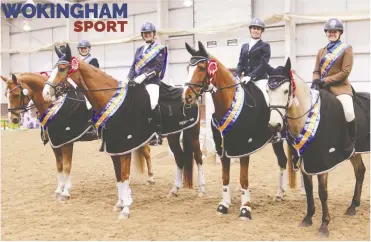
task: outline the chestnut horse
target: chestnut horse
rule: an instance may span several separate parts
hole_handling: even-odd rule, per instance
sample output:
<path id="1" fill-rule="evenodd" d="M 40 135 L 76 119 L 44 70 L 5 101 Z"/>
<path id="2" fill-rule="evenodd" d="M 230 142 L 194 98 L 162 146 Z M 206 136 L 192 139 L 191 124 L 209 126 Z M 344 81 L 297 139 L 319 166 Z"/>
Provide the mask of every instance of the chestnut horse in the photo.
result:
<path id="1" fill-rule="evenodd" d="M 21 114 L 29 110 L 28 104 L 32 100 L 33 104 L 31 107 L 37 108 L 39 116 L 43 114 L 47 110 L 51 103 L 44 100 L 42 93 L 45 84 L 48 79 L 48 77 L 44 75 L 33 73 L 22 73 L 17 76 L 12 74 L 12 80 L 8 80 L 5 76 L 1 76 L 2 80 L 6 83 L 6 95 L 9 101 L 9 110 L 11 113 L 11 122 L 15 124 L 19 123 L 21 118 Z M 75 141 L 71 141 L 57 148 L 52 148 L 55 156 L 58 175 L 57 174 L 58 184 L 55 193 L 57 199 L 64 201 L 70 198 L 71 189 L 72 185 L 71 178 L 73 147 Z M 137 160 L 141 162 L 139 171 L 144 171 L 143 157 L 145 157 L 147 162 L 149 176 L 148 181 L 150 183 L 154 183 L 151 166 L 150 151 L 150 147 L 147 145 L 140 149 L 141 154 L 136 155 L 141 158 Z M 79 113 L 73 113 L 75 117 L 79 115 Z"/>
<path id="2" fill-rule="evenodd" d="M 206 92 L 211 92 L 215 108 L 215 112 L 212 123 L 217 131 L 213 131 L 214 139 L 217 143 L 221 143 L 216 148 L 221 157 L 222 165 L 222 176 L 223 184 L 222 195 L 223 199 L 219 204 L 217 210 L 218 214 L 226 214 L 231 203 L 229 183 L 230 167 L 230 157 L 240 157 L 240 173 L 241 197 L 240 218 L 243 220 L 251 220 L 251 206 L 248 177 L 249 169 L 249 155 L 264 147 L 271 140 L 271 134 L 268 128 L 269 110 L 262 94 L 260 96 L 255 86 L 251 96 L 253 107 L 245 108 L 244 107 L 244 101 L 234 100 L 238 88 L 240 97 L 249 93 L 244 94 L 244 87 L 234 79 L 232 73 L 221 63 L 213 57 L 209 55 L 201 42 L 198 42 L 199 50 L 197 51 L 191 47 L 186 42 L 186 47 L 188 51 L 192 56 L 190 62 L 188 78 L 186 85 L 189 86 L 185 93 L 185 99 L 187 103 L 192 103 L 196 102 L 198 97 Z M 279 185 L 276 197 L 281 200 L 287 185 L 287 174 L 286 167 L 287 159 L 284 152 L 282 141 L 277 143 L 272 144 L 280 167 L 280 178 Z M 226 132 L 228 136 L 232 127 L 228 125 L 234 122 L 242 127 L 234 129 L 233 134 L 239 138 L 229 136 L 221 137 L 222 133 L 221 129 L 224 125 L 231 128 Z M 229 156 L 225 150 L 228 145 L 231 147 L 238 145 L 241 149 L 233 155 Z M 291 188 L 295 186 L 295 174 L 289 169 L 291 181 L 289 180 Z M 237 118 L 229 116 L 225 117 L 226 114 L 234 115 L 239 110 L 248 109 L 248 111 L 241 111 L 241 115 Z M 254 144 L 250 151 L 246 151 L 244 145 L 249 143 Z M 244 130 L 251 129 L 247 134 L 252 136 L 246 137 L 239 133 Z M 220 123 L 224 120 L 231 123 L 226 125 Z M 237 107 L 238 103 L 243 106 Z M 224 143 L 227 139 L 228 144 Z M 248 98 L 246 96 L 245 104 Z M 245 124 L 246 121 L 251 124 Z M 257 132 L 253 135 L 250 135 L 254 132 Z M 241 119 L 245 121 L 237 121 Z"/>
<path id="3" fill-rule="evenodd" d="M 60 53 L 56 47 L 55 50 L 59 58 L 56 67 L 53 71 L 43 92 L 44 98 L 51 101 L 55 96 L 61 86 L 67 85 L 68 77 L 73 81 L 76 86 L 83 90 L 84 94 L 92 105 L 95 112 L 100 113 L 107 105 L 114 96 L 117 90 L 128 89 L 127 95 L 130 96 L 130 90 L 141 90 L 142 86 L 134 87 L 126 86 L 125 82 L 121 88 L 118 81 L 97 68 L 91 66 L 84 62 L 72 57 L 69 45 L 67 44 L 65 54 Z M 182 184 L 182 172 L 184 172 L 184 183 L 192 188 L 193 156 L 198 164 L 200 194 L 205 194 L 205 181 L 202 163 L 202 156 L 200 148 L 199 139 L 200 124 L 198 119 L 197 124 L 191 128 L 183 131 L 183 150 L 179 142 L 180 133 L 172 134 L 167 136 L 170 148 L 174 154 L 177 165 L 177 169 L 175 185 L 170 191 L 170 195 L 177 195 L 178 190 Z M 130 211 L 130 207 L 133 201 L 129 183 L 131 154 L 126 152 L 110 154 L 115 166 L 115 171 L 118 184 L 118 194 L 119 200 L 115 207 L 122 207 L 119 217 L 119 219 L 125 219 L 129 217 Z M 136 126 L 139 123 L 148 123 L 144 113 L 142 116 L 138 115 L 141 119 L 137 120 Z M 141 142 L 137 142 L 139 146 L 149 140 L 141 140 Z M 131 134 L 127 139 L 132 138 Z M 138 111 L 145 112 L 145 110 L 139 110 Z M 137 111 L 129 111 L 134 113 Z"/>
<path id="4" fill-rule="evenodd" d="M 289 57 L 285 66 L 280 66 L 274 69 L 266 63 L 266 68 L 269 75 L 268 86 L 268 93 L 271 110 L 269 124 L 272 129 L 279 131 L 287 124 L 287 135 L 289 143 L 295 148 L 295 152 L 300 153 L 300 167 L 302 171 L 307 199 L 307 212 L 300 225 L 304 227 L 312 226 L 312 218 L 315 212 L 315 207 L 313 195 L 313 186 L 312 175 L 318 175 L 318 192 L 322 207 L 322 221 L 319 231 L 319 236 L 329 236 L 328 226 L 331 220 L 327 203 L 328 197 L 328 173 L 341 163 L 349 159 L 353 165 L 356 182 L 352 201 L 345 214 L 351 216 L 356 214 L 356 207 L 360 206 L 360 202 L 363 182 L 366 169 L 362 159 L 361 153 L 370 153 L 370 93 L 353 93 L 354 106 L 357 123 L 357 138 L 355 148 L 349 138 L 343 109 L 340 102 L 334 95 L 325 90 L 311 90 L 307 84 L 291 69 L 291 63 Z"/>

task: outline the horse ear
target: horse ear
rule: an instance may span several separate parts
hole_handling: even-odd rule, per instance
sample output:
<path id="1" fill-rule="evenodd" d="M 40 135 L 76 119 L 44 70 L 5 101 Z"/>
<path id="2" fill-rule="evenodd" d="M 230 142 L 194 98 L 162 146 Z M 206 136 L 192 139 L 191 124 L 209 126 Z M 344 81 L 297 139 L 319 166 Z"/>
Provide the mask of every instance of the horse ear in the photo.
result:
<path id="1" fill-rule="evenodd" d="M 0 74 L 1 79 L 5 82 L 7 82 L 8 81 L 6 77 L 1 75 Z"/>
<path id="2" fill-rule="evenodd" d="M 59 49 L 59 47 L 58 49 L 55 45 L 55 51 L 59 59 L 60 58 L 63 56 L 63 55 Z"/>
<path id="3" fill-rule="evenodd" d="M 205 56 L 208 56 L 208 54 L 204 46 L 201 41 L 198 41 L 199 50 L 201 53 L 202 54 Z"/>
<path id="4" fill-rule="evenodd" d="M 17 85 L 18 81 L 17 82 L 17 78 L 13 73 L 12 75 L 12 79 L 14 84 Z"/>
<path id="5" fill-rule="evenodd" d="M 285 67 L 284 67 L 286 72 L 289 73 L 290 73 L 291 67 L 291 61 L 289 56 L 286 62 Z"/>
<path id="6" fill-rule="evenodd" d="M 66 44 L 65 52 L 66 56 L 66 60 L 69 61 L 71 60 L 72 55 L 71 54 L 71 50 L 68 44 Z"/>
<path id="7" fill-rule="evenodd" d="M 188 52 L 193 56 L 195 55 L 196 51 L 196 50 L 192 48 L 189 44 L 185 42 L 185 45 Z"/>

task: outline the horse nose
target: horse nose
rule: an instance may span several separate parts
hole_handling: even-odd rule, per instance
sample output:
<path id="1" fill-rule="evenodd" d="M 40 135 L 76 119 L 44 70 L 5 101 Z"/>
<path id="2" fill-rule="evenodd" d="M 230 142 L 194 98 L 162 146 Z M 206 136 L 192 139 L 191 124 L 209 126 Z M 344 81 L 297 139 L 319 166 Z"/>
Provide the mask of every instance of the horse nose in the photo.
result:
<path id="1" fill-rule="evenodd" d="M 19 123 L 19 119 L 15 117 L 15 118 L 12 119 L 12 121 L 14 124 L 18 124 Z"/>
<path id="2" fill-rule="evenodd" d="M 279 131 L 281 131 L 281 124 L 279 123 L 273 124 L 269 123 L 268 126 L 271 131 L 271 132 L 275 133 Z"/>

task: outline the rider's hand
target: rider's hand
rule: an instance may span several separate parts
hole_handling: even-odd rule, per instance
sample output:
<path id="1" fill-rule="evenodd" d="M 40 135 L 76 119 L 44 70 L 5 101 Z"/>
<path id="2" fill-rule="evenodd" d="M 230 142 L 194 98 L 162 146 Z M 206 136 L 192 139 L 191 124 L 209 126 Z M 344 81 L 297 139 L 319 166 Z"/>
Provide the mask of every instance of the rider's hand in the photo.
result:
<path id="1" fill-rule="evenodd" d="M 148 77 L 144 74 L 140 74 L 142 75 L 137 76 L 134 81 L 139 84 L 140 84 Z"/>
<path id="2" fill-rule="evenodd" d="M 313 79 L 312 86 L 316 86 L 316 85 L 320 87 L 321 89 L 324 85 L 324 80 L 322 79 L 315 79 L 314 81 Z"/>

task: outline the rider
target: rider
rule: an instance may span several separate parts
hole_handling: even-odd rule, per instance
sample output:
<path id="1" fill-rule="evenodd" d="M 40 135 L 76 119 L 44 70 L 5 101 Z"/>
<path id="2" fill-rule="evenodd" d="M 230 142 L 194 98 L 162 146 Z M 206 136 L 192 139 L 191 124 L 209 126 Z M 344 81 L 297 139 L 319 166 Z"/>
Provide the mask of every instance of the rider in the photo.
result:
<path id="1" fill-rule="evenodd" d="M 261 40 L 262 33 L 264 32 L 265 28 L 264 22 L 257 18 L 253 18 L 251 21 L 249 26 L 251 38 L 249 43 L 246 43 L 242 45 L 239 59 L 235 75 L 239 77 L 243 75 L 244 77 L 241 82 L 253 81 L 262 91 L 264 96 L 268 105 L 268 93 L 266 93 L 266 81 L 268 77 L 266 71 L 264 67 L 264 60 L 267 64 L 271 56 L 271 49 L 269 44 Z M 264 79 L 265 81 L 259 81 Z"/>
<path id="2" fill-rule="evenodd" d="M 81 59 L 82 59 L 88 63 L 98 68 L 99 68 L 99 64 L 97 58 L 93 58 L 90 53 L 91 47 L 91 45 L 89 41 L 85 40 L 81 40 L 78 44 L 77 46 L 78 52 L 79 54 Z"/>
<path id="3" fill-rule="evenodd" d="M 348 79 L 350 73 L 353 65 L 353 55 L 352 46 L 346 44 L 341 41 L 340 38 L 344 31 L 342 22 L 336 18 L 331 18 L 325 23 L 324 30 L 329 41 L 329 43 L 318 51 L 315 67 L 313 73 L 313 81 L 312 86 L 315 85 L 328 90 L 337 97 L 342 104 L 346 120 L 348 124 L 348 131 L 353 145 L 355 145 L 356 135 L 356 123 L 353 102 L 353 95 L 352 88 Z"/>
<path id="4" fill-rule="evenodd" d="M 161 132 L 162 126 L 162 121 L 159 103 L 159 85 L 165 73 L 166 69 L 167 51 L 167 47 L 155 43 L 156 29 L 155 24 L 148 22 L 144 22 L 141 27 L 141 35 L 145 43 L 145 44 L 137 49 L 135 54 L 133 63 L 129 72 L 126 82 L 133 81 L 139 84 L 143 82 L 149 95 L 150 99 L 151 108 L 153 112 L 152 116 L 156 125 L 156 131 L 158 135 L 158 139 L 154 138 L 150 143 L 150 145 L 162 144 Z"/>

